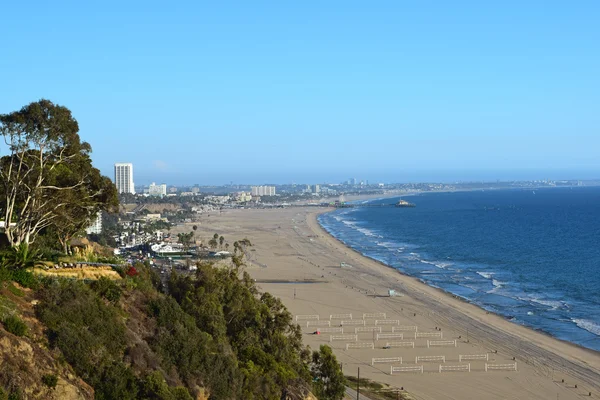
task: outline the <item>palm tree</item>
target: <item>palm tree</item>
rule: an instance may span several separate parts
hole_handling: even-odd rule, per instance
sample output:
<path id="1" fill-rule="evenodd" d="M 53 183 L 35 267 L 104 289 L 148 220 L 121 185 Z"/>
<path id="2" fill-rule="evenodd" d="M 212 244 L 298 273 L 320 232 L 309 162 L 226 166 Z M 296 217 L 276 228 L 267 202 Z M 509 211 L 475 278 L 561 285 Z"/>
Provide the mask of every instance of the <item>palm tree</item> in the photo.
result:
<path id="1" fill-rule="evenodd" d="M 17 247 L 13 247 L 4 253 L 2 257 L 1 266 L 8 269 L 24 269 L 37 266 L 41 264 L 40 260 L 41 256 L 38 250 L 32 250 L 26 242 L 22 242 Z"/>
<path id="2" fill-rule="evenodd" d="M 222 249 L 223 245 L 223 244 L 225 240 L 223 236 L 220 236 L 219 240 L 219 244 Z"/>

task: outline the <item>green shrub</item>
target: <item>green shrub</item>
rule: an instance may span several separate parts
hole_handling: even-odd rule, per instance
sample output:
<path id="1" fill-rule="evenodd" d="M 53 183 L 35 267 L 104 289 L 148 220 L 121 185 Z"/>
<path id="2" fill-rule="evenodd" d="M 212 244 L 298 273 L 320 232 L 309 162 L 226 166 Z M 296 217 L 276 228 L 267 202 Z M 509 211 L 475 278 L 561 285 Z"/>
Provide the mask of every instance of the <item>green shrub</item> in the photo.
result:
<path id="1" fill-rule="evenodd" d="M 23 269 L 19 269 L 11 272 L 11 279 L 19 284 L 24 287 L 33 289 L 37 289 L 39 286 L 39 281 L 37 277 L 29 271 Z"/>
<path id="2" fill-rule="evenodd" d="M 110 301 L 114 303 L 118 302 L 121 296 L 122 292 L 121 288 L 112 280 L 106 277 L 102 277 L 90 285 L 93 290 L 101 296 Z"/>
<path id="3" fill-rule="evenodd" d="M 193 400 L 192 396 L 189 393 L 184 387 L 169 387 L 160 371 L 154 371 L 145 377 L 141 382 L 141 398 L 144 398 L 158 400 Z"/>
<path id="4" fill-rule="evenodd" d="M 50 388 L 54 388 L 56 387 L 58 382 L 58 378 L 56 375 L 52 374 L 47 374 L 43 376 L 42 377 L 42 383 L 48 387 Z"/>
<path id="5" fill-rule="evenodd" d="M 5 329 L 9 332 L 17 336 L 24 336 L 27 332 L 27 326 L 19 317 L 12 315 L 5 318 L 3 322 Z"/>
<path id="6" fill-rule="evenodd" d="M 119 361 L 109 364 L 104 367 L 101 375 L 94 379 L 92 381 L 95 392 L 95 400 L 110 400 L 114 399 L 125 400 L 133 400 L 138 399 L 139 386 L 138 381 L 132 370 Z"/>
<path id="7" fill-rule="evenodd" d="M 36 293 L 40 301 L 36 308 L 36 315 L 46 326 L 51 345 L 59 348 L 67 361 L 81 378 L 94 387 L 97 399 L 119 398 L 124 399 L 135 398 L 135 379 L 131 377 L 131 370 L 125 367 L 121 361 L 123 357 L 126 343 L 124 322 L 117 308 L 107 304 L 82 281 L 50 281 Z"/>
<path id="8" fill-rule="evenodd" d="M 40 252 L 40 258 L 43 260 L 47 261 L 51 261 L 55 263 L 58 263 L 60 258 L 64 257 L 64 253 L 60 251 L 54 249 L 46 248 L 42 248 Z"/>
<path id="9" fill-rule="evenodd" d="M 176 388 L 171 388 L 171 392 L 173 395 L 173 400 L 193 400 L 193 398 L 189 393 L 184 387 L 174 387 Z"/>
<path id="10" fill-rule="evenodd" d="M 3 282 L 10 281 L 11 279 L 11 272 L 6 268 L 1 265 L 0 266 L 0 284 Z M 4 400 L 1 398 L 0 396 L 0 400 Z"/>
<path id="11" fill-rule="evenodd" d="M 163 369 L 168 370 L 175 368 L 182 380 L 191 386 L 202 381 L 215 398 L 241 398 L 240 393 L 242 382 L 242 377 L 236 365 L 235 357 L 228 346 L 218 345 L 209 334 L 199 329 L 192 317 L 184 312 L 176 301 L 170 297 L 161 297 L 150 302 L 148 309 L 149 314 L 155 318 L 158 328 L 150 343 L 153 350 L 161 357 Z"/>
<path id="12" fill-rule="evenodd" d="M 24 296 L 24 292 L 16 287 L 12 284 L 9 284 L 8 286 L 8 290 L 14 295 L 19 297 L 23 297 Z"/>

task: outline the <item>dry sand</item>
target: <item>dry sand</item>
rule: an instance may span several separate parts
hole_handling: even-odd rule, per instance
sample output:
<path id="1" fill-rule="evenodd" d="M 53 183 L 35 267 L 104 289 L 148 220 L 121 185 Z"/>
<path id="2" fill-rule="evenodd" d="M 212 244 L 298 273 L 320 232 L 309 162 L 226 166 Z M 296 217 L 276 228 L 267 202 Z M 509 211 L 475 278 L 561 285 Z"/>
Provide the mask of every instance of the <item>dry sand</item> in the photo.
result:
<path id="1" fill-rule="evenodd" d="M 593 398 L 600 398 L 600 354 L 556 339 L 510 322 L 499 316 L 494 315 L 354 252 L 326 233 L 316 222 L 317 208 L 297 208 L 270 210 L 230 210 L 204 217 L 198 225 L 197 237 L 208 240 L 215 231 L 231 242 L 247 237 L 254 245 L 248 253 L 247 270 L 257 281 L 260 288 L 279 297 L 294 315 L 319 314 L 321 321 L 329 320 L 330 314 L 351 313 L 354 319 L 362 319 L 363 313 L 384 312 L 388 320 L 399 320 L 399 325 L 418 326 L 418 332 L 442 332 L 444 340 L 457 340 L 457 347 L 427 347 L 427 338 L 409 339 L 415 335 L 407 332 L 404 341 L 415 341 L 415 348 L 401 348 L 383 349 L 384 343 L 398 339 L 373 340 L 372 332 L 359 333 L 359 342 L 374 343 L 375 349 L 346 349 L 343 341 L 330 342 L 330 333 L 312 334 L 316 329 L 302 321 L 305 343 L 316 349 L 322 344 L 332 345 L 346 375 L 356 375 L 359 367 L 361 376 L 397 387 L 403 387 L 416 399 L 579 399 L 591 392 Z M 471 372 L 438 372 L 440 362 L 418 363 L 424 366 L 424 374 L 407 372 L 390 375 L 390 364 L 371 365 L 371 357 L 403 357 L 403 366 L 415 366 L 415 356 L 438 356 L 445 355 L 447 366 L 471 363 Z M 459 354 L 489 354 L 489 363 L 502 364 L 517 362 L 518 371 L 484 371 L 484 361 L 458 362 Z M 401 296 L 387 297 L 388 289 L 395 289 Z M 354 333 L 354 326 L 346 326 L 343 334 Z M 367 318 L 366 326 L 375 326 L 375 318 Z M 391 333 L 391 326 L 384 325 L 381 331 Z M 312 281 L 314 283 L 284 283 L 288 281 Z M 339 326 L 339 320 L 333 320 L 331 326 Z M 341 262 L 348 263 L 350 267 L 340 267 Z M 180 229 L 190 231 L 191 224 Z"/>

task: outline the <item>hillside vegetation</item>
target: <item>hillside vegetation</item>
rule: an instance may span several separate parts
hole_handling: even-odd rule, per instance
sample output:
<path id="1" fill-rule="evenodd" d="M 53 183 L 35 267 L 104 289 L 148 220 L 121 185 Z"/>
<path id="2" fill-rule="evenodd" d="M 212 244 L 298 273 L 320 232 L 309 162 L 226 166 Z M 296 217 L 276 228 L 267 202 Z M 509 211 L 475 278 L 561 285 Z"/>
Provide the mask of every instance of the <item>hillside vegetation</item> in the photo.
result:
<path id="1" fill-rule="evenodd" d="M 17 398 L 174 399 L 304 399 L 312 391 L 324 393 L 319 398 L 342 398 L 337 395 L 326 394 L 325 389 L 343 391 L 343 380 L 334 357 L 327 348 L 313 354 L 302 345 L 301 331 L 279 299 L 258 291 L 250 276 L 233 265 L 229 268 L 216 268 L 209 264 L 199 264 L 196 276 L 190 277 L 172 274 L 165 291 L 157 274 L 147 266 L 139 264 L 122 273 L 123 279 L 116 281 L 104 278 L 91 282 L 53 278 L 41 278 L 28 289 L 7 280 L 1 284 L 0 301 L 3 307 L 0 341 L 3 362 L 0 371 L 0 392 Z M 23 370 L 18 359 L 6 357 L 9 352 L 31 347 L 32 360 L 40 353 L 47 360 L 42 367 L 38 358 Z M 319 353 L 329 357 L 328 366 L 316 361 L 324 359 Z M 66 391 L 70 379 L 74 387 Z M 6 339 L 13 343 L 4 346 Z"/>

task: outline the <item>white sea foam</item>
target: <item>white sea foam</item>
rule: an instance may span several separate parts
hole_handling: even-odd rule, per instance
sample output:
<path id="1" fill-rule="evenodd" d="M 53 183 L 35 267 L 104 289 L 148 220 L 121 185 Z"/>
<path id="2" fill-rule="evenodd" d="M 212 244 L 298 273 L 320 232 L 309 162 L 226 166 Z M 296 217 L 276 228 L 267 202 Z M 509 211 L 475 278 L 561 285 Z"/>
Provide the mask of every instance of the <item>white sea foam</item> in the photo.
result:
<path id="1" fill-rule="evenodd" d="M 485 293 L 491 294 L 495 293 L 509 283 L 505 282 L 504 282 L 494 279 L 492 279 L 492 281 L 493 289 L 490 290 Z"/>
<path id="2" fill-rule="evenodd" d="M 452 265 L 452 263 L 436 262 L 425 260 L 420 259 L 419 261 L 422 263 L 435 266 L 439 268 L 444 269 L 451 265 Z M 415 254 L 416 256 L 416 253 L 410 253 L 411 255 Z"/>
<path id="3" fill-rule="evenodd" d="M 499 288 L 504 286 L 508 284 L 507 282 L 497 281 L 499 280 L 493 279 L 492 278 L 492 282 L 493 286 Z"/>
<path id="4" fill-rule="evenodd" d="M 573 322 L 579 327 L 586 330 L 591 333 L 595 335 L 600 336 L 600 324 L 596 323 L 595 322 L 583 319 L 572 319 Z"/>
<path id="5" fill-rule="evenodd" d="M 549 307 L 553 310 L 555 310 L 564 306 L 565 306 L 565 303 L 560 301 L 549 300 L 545 300 L 537 298 L 531 297 L 532 298 L 527 298 L 522 300 L 527 300 Z"/>
<path id="6" fill-rule="evenodd" d="M 396 248 L 397 245 L 391 242 L 377 242 L 376 244 L 379 246 L 387 248 Z"/>
<path id="7" fill-rule="evenodd" d="M 488 279 L 492 279 L 492 276 L 496 273 L 492 272 L 481 272 L 477 271 L 477 275 L 478 274 L 484 278 Z"/>
<path id="8" fill-rule="evenodd" d="M 376 237 L 379 235 L 377 235 L 372 231 L 368 229 L 364 228 L 356 228 L 356 230 L 362 233 L 367 236 L 372 237 Z"/>
<path id="9" fill-rule="evenodd" d="M 356 221 L 342 220 L 341 222 L 347 226 L 356 230 L 362 233 L 367 236 L 371 237 L 375 237 L 382 238 L 382 236 L 378 235 L 372 231 L 366 228 L 358 227 Z"/>

